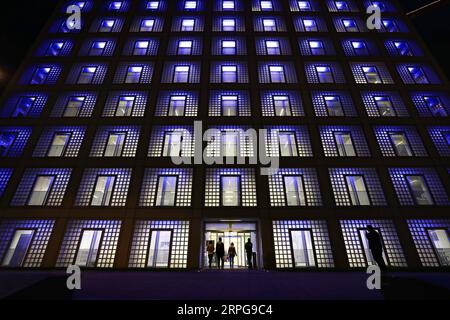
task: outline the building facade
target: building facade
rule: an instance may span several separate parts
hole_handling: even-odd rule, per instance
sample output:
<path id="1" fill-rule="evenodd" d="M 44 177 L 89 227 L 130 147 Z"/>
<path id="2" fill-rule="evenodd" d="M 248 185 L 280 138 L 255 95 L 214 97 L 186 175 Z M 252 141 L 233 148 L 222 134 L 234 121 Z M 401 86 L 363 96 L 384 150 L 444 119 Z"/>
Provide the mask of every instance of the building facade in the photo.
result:
<path id="1" fill-rule="evenodd" d="M 450 85 L 396 1 L 316 0 L 182 0 L 62 1 L 2 97 L 0 113 L 0 263 L 2 268 L 63 268 L 75 264 L 88 268 L 145 269 L 207 269 L 206 243 L 223 238 L 226 248 L 232 241 L 237 248 L 236 267 L 246 267 L 244 243 L 251 238 L 256 268 L 309 270 L 363 268 L 373 263 L 365 232 L 370 224 L 381 234 L 385 262 L 392 268 L 448 268 L 450 264 Z M 368 31 L 366 8 L 373 5 L 382 11 L 381 29 Z M 81 29 L 77 29 L 65 10 L 72 4 L 81 9 Z M 279 161 L 279 169 L 265 176 L 261 169 L 268 166 L 267 159 Z M 214 128 L 214 133 L 202 142 L 202 133 Z M 189 160 L 177 165 L 173 159 L 179 156 Z M 225 158 L 230 162 L 213 163 L 208 160 Z M 249 135 L 250 129 L 258 130 L 259 135 Z"/>

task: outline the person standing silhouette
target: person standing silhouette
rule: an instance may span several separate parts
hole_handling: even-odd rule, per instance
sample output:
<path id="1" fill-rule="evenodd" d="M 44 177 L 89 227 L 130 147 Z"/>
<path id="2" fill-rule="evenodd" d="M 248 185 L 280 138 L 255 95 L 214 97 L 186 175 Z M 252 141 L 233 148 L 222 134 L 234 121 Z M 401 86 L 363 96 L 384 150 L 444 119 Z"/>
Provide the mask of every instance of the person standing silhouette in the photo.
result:
<path id="1" fill-rule="evenodd" d="M 387 267 L 383 258 L 383 247 L 380 235 L 379 234 L 371 225 L 368 225 L 367 228 L 366 238 L 367 238 L 372 255 L 375 261 L 379 267 L 381 271 L 386 271 Z"/>
<path id="2" fill-rule="evenodd" d="M 209 241 L 207 247 L 208 260 L 209 264 L 209 268 L 211 268 L 212 264 L 213 257 L 214 255 L 214 246 L 213 241 Z"/>
<path id="3" fill-rule="evenodd" d="M 222 242 L 222 238 L 219 238 L 219 240 L 216 245 L 216 254 L 218 266 L 218 268 L 224 268 L 224 258 L 225 252 L 224 243 Z"/>
<path id="4" fill-rule="evenodd" d="M 234 266 L 234 259 L 236 255 L 236 250 L 234 244 L 235 243 L 231 243 L 229 248 L 228 251 L 228 256 L 230 264 L 230 265 L 231 270 Z"/>
<path id="5" fill-rule="evenodd" d="M 245 245 L 245 249 L 247 257 L 248 268 L 251 269 L 253 268 L 252 258 L 253 254 L 253 245 L 250 238 L 248 238 L 248 240 L 246 244 Z"/>

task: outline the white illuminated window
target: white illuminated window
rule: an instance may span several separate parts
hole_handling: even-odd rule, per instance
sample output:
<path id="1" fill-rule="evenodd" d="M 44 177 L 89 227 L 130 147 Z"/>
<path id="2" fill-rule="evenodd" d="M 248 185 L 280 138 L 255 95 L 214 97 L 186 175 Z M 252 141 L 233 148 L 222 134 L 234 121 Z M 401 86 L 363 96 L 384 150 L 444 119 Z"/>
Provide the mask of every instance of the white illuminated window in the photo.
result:
<path id="1" fill-rule="evenodd" d="M 223 40 L 222 43 L 222 54 L 225 55 L 235 55 L 236 53 L 236 41 L 232 40 Z"/>
<path id="2" fill-rule="evenodd" d="M 147 9 L 152 10 L 157 10 L 159 7 L 160 2 L 158 1 L 148 1 L 147 4 Z"/>
<path id="3" fill-rule="evenodd" d="M 178 42 L 178 46 L 177 53 L 179 55 L 191 55 L 192 53 L 192 45 L 194 43 L 190 40 L 183 40 Z"/>
<path id="4" fill-rule="evenodd" d="M 147 52 L 150 44 L 149 41 L 136 41 L 134 45 L 133 55 L 142 56 L 147 55 Z"/>
<path id="5" fill-rule="evenodd" d="M 175 206 L 175 199 L 177 187 L 177 176 L 161 176 L 158 180 L 158 186 L 156 198 L 156 206 Z"/>
<path id="6" fill-rule="evenodd" d="M 362 67 L 362 70 L 365 76 L 367 82 L 371 84 L 378 84 L 382 83 L 382 81 L 379 75 L 378 70 L 375 66 L 369 66 L 365 67 Z"/>
<path id="7" fill-rule="evenodd" d="M 70 139 L 70 133 L 55 133 L 55 134 L 49 148 L 47 155 L 49 157 L 60 157 L 64 155 L 66 149 Z"/>
<path id="8" fill-rule="evenodd" d="M 278 40 L 267 40 L 265 41 L 266 51 L 268 55 L 279 55 L 281 54 L 280 43 Z"/>
<path id="9" fill-rule="evenodd" d="M 184 9 L 187 10 L 195 10 L 197 7 L 197 1 L 194 1 L 186 0 L 184 4 Z"/>
<path id="10" fill-rule="evenodd" d="M 225 96 L 221 96 L 221 100 L 222 114 L 224 116 L 237 116 L 238 114 L 238 96 L 227 96 L 223 95 Z"/>
<path id="11" fill-rule="evenodd" d="M 310 32 L 317 32 L 318 30 L 317 24 L 316 20 L 312 19 L 302 19 L 302 22 L 305 29 L 305 31 Z"/>
<path id="12" fill-rule="evenodd" d="M 68 100 L 67 104 L 64 111 L 63 117 L 77 117 L 83 107 L 85 101 L 85 97 L 70 97 Z"/>
<path id="13" fill-rule="evenodd" d="M 89 53 L 89 55 L 94 56 L 99 56 L 103 55 L 104 51 L 104 50 L 106 47 L 107 42 L 105 41 L 94 41 L 91 46 Z"/>
<path id="14" fill-rule="evenodd" d="M 357 206 L 366 206 L 370 205 L 370 200 L 369 196 L 363 176 L 346 176 L 346 181 L 348 190 L 352 205 Z"/>
<path id="15" fill-rule="evenodd" d="M 269 66 L 270 81 L 273 83 L 285 83 L 286 81 L 284 67 L 282 66 Z"/>
<path id="16" fill-rule="evenodd" d="M 115 24 L 115 20 L 103 20 L 100 24 L 100 26 L 98 31 L 101 32 L 112 32 L 113 28 Z"/>
<path id="17" fill-rule="evenodd" d="M 398 157 L 399 156 L 413 156 L 413 152 L 412 151 L 405 133 L 401 132 L 388 132 L 389 137 L 391 141 L 393 147 Z"/>
<path id="18" fill-rule="evenodd" d="M 181 132 L 173 131 L 175 132 L 165 132 L 164 139 L 163 154 L 161 155 L 170 157 L 173 156 L 180 156 L 181 154 L 182 142 L 183 133 Z"/>
<path id="19" fill-rule="evenodd" d="M 79 75 L 77 83 L 80 84 L 91 84 L 93 80 L 97 70 L 97 67 L 83 67 Z"/>
<path id="20" fill-rule="evenodd" d="M 291 112 L 290 101 L 288 96 L 273 96 L 273 102 L 276 116 L 291 116 Z"/>
<path id="21" fill-rule="evenodd" d="M 344 157 L 352 157 L 356 156 L 356 153 L 353 144 L 352 138 L 350 132 L 334 132 L 334 136 L 339 156 Z"/>
<path id="22" fill-rule="evenodd" d="M 91 201 L 91 206 L 106 206 L 110 205 L 112 197 L 116 176 L 98 176 L 94 189 L 94 192 Z"/>
<path id="23" fill-rule="evenodd" d="M 438 258 L 439 262 L 441 266 L 450 266 L 450 237 L 447 229 L 444 228 L 440 229 L 428 229 L 427 231 L 436 254 Z"/>
<path id="24" fill-rule="evenodd" d="M 190 67 L 191 66 L 175 66 L 174 71 L 173 82 L 176 83 L 187 83 L 189 79 Z"/>
<path id="25" fill-rule="evenodd" d="M 326 107 L 328 115 L 332 117 L 335 116 L 344 116 L 344 113 L 340 97 L 338 96 L 324 96 L 325 107 Z"/>
<path id="26" fill-rule="evenodd" d="M 284 157 L 294 157 L 298 155 L 297 150 L 296 140 L 295 133 L 293 132 L 287 132 L 279 131 L 278 135 L 280 155 Z"/>
<path id="27" fill-rule="evenodd" d="M 33 230 L 15 230 L 14 234 L 7 250 L 5 254 L 3 259 L 2 266 L 11 267 L 21 267 L 24 262 L 32 242 L 35 231 Z"/>
<path id="28" fill-rule="evenodd" d="M 170 97 L 168 116 L 183 116 L 185 111 L 186 101 L 186 96 L 174 96 Z"/>
<path id="29" fill-rule="evenodd" d="M 129 96 L 120 96 L 119 99 L 115 115 L 117 117 L 130 116 L 132 112 L 134 105 L 135 101 L 135 97 Z"/>
<path id="30" fill-rule="evenodd" d="M 315 267 L 316 265 L 314 253 L 312 230 L 290 230 L 291 246 L 292 246 L 294 263 L 292 264 L 296 268 L 306 268 Z"/>
<path id="31" fill-rule="evenodd" d="M 181 31 L 194 31 L 195 21 L 194 19 L 182 19 L 181 27 Z"/>
<path id="32" fill-rule="evenodd" d="M 153 268 L 169 268 L 169 261 L 171 245 L 172 237 L 172 230 L 151 230 L 149 251 L 148 252 L 148 257 L 147 266 Z"/>
<path id="33" fill-rule="evenodd" d="M 222 9 L 227 10 L 234 10 L 235 8 L 235 1 L 233 0 L 223 0 L 222 3 Z"/>
<path id="34" fill-rule="evenodd" d="M 234 19 L 223 19 L 222 22 L 222 31 L 235 31 L 236 29 L 236 20 Z"/>
<path id="35" fill-rule="evenodd" d="M 104 154 L 105 157 L 118 157 L 122 155 L 122 153 L 126 137 L 126 133 L 110 133 L 108 137 L 108 138 Z"/>
<path id="36" fill-rule="evenodd" d="M 264 31 L 277 31 L 276 23 L 275 19 L 263 19 L 262 22 Z"/>
<path id="37" fill-rule="evenodd" d="M 424 177 L 420 176 L 410 175 L 405 176 L 405 177 L 410 187 L 412 195 L 415 200 L 416 205 L 433 205 L 434 203 L 433 198 L 429 190 L 426 182 L 425 181 Z"/>
<path id="38" fill-rule="evenodd" d="M 304 189 L 303 180 L 302 176 L 283 176 L 286 200 L 287 206 L 306 206 L 306 199 Z"/>
<path id="39" fill-rule="evenodd" d="M 129 84 L 132 83 L 139 83 L 140 81 L 143 69 L 143 67 L 131 66 L 132 67 L 128 67 L 127 74 L 126 73 L 125 83 Z"/>
<path id="40" fill-rule="evenodd" d="M 237 82 L 237 66 L 221 66 L 221 78 L 222 82 L 227 83 L 233 83 Z"/>
<path id="41" fill-rule="evenodd" d="M 297 1 L 297 4 L 300 11 L 311 11 L 311 6 L 310 1 Z"/>
<path id="42" fill-rule="evenodd" d="M 82 233 L 81 239 L 75 261 L 75 265 L 86 267 L 96 267 L 97 260 L 99 252 L 102 237 L 103 233 L 103 230 L 83 230 Z"/>
<path id="43" fill-rule="evenodd" d="M 32 190 L 29 197 L 28 202 L 28 206 L 41 206 L 45 205 L 50 194 L 55 178 L 54 176 L 37 176 Z"/>
<path id="44" fill-rule="evenodd" d="M 395 117 L 396 115 L 395 110 L 392 104 L 391 99 L 387 96 L 373 96 L 374 100 L 380 115 L 380 116 L 385 117 Z"/>
<path id="45" fill-rule="evenodd" d="M 333 75 L 331 67 L 327 66 L 317 66 L 315 67 L 317 74 L 318 78 L 320 83 L 333 83 L 334 81 Z"/>
<path id="46" fill-rule="evenodd" d="M 237 132 L 233 132 L 229 131 L 227 132 L 223 132 L 221 135 L 221 155 L 224 157 L 234 157 L 238 156 L 239 148 L 239 133 Z"/>
<path id="47" fill-rule="evenodd" d="M 154 27 L 155 21 L 154 19 L 144 19 L 141 24 L 140 31 L 143 32 L 152 32 Z"/>
<path id="48" fill-rule="evenodd" d="M 273 6 L 272 1 L 268 0 L 262 0 L 261 2 L 260 0 L 260 5 L 262 10 L 265 11 L 269 11 L 273 10 Z"/>
<path id="49" fill-rule="evenodd" d="M 240 176 L 221 176 L 221 188 L 222 206 L 240 206 Z"/>

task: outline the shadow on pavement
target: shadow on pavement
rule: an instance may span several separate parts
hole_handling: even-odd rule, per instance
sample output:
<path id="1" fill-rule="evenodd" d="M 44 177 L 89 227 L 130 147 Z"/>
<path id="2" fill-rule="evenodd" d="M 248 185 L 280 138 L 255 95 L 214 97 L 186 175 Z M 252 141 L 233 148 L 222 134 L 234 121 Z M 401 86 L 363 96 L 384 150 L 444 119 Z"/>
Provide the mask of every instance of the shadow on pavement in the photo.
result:
<path id="1" fill-rule="evenodd" d="M 6 300 L 70 300 L 72 296 L 72 291 L 68 290 L 66 284 L 67 277 L 63 276 L 61 277 L 50 277 L 40 281 L 30 286 L 16 292 L 4 298 Z"/>
<path id="2" fill-rule="evenodd" d="M 383 277 L 381 289 L 381 292 L 386 300 L 450 300 L 450 291 L 446 288 L 439 286 L 417 279 L 406 277 L 391 277 Z"/>

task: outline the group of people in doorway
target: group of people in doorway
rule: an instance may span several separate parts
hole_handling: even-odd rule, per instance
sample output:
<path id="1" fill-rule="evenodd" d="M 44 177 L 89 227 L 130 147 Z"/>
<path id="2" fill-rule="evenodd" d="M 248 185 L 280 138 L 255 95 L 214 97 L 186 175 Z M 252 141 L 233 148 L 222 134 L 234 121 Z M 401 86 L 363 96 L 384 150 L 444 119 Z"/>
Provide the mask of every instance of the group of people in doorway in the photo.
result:
<path id="1" fill-rule="evenodd" d="M 223 269 L 226 258 L 229 262 L 230 268 L 234 268 L 234 260 L 237 254 L 237 252 L 234 243 L 231 243 L 228 249 L 228 254 L 225 256 L 225 246 L 220 237 L 214 248 L 214 241 L 208 241 L 207 248 L 209 267 L 211 269 L 214 256 L 216 256 L 217 266 L 219 269 Z M 369 224 L 367 228 L 366 236 L 371 253 L 374 260 L 382 272 L 387 271 L 387 267 L 383 257 L 383 246 L 380 234 Z M 253 269 L 253 245 L 249 237 L 245 245 L 245 249 L 247 260 L 247 265 L 249 269 Z"/>
<path id="2" fill-rule="evenodd" d="M 209 241 L 207 245 L 207 252 L 208 256 L 209 268 L 212 268 L 212 263 L 215 255 L 216 256 L 217 268 L 223 269 L 224 267 L 225 260 L 228 260 L 231 269 L 234 268 L 234 261 L 237 254 L 236 248 L 233 242 L 230 245 L 226 256 L 225 251 L 225 246 L 223 242 L 221 237 L 220 237 L 214 248 L 214 241 Z M 249 237 L 244 249 L 245 249 L 247 260 L 247 265 L 249 269 L 253 269 L 253 261 L 252 263 L 253 255 L 253 245 Z"/>

